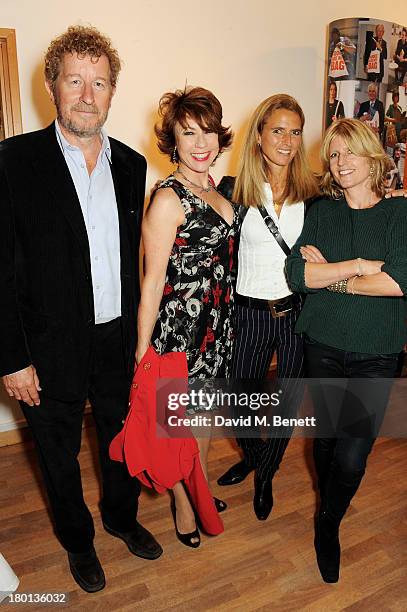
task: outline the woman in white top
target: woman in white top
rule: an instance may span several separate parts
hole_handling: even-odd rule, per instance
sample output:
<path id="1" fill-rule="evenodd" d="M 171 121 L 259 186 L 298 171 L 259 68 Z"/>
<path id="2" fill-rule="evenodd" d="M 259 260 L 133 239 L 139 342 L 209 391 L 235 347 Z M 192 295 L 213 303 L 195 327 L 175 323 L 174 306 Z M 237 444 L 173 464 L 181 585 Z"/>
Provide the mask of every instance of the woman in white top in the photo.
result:
<path id="1" fill-rule="evenodd" d="M 303 357 L 302 337 L 294 334 L 294 328 L 301 306 L 301 296 L 290 291 L 285 274 L 285 258 L 302 231 L 305 212 L 305 201 L 318 195 L 317 181 L 307 162 L 302 137 L 304 114 L 296 100 L 285 94 L 277 94 L 266 99 L 256 109 L 250 121 L 236 180 L 225 176 L 218 188 L 226 194 L 233 189 L 232 200 L 242 205 L 243 220 L 238 253 L 238 271 L 236 293 L 236 334 L 231 376 L 235 379 L 265 379 L 273 354 L 277 352 L 277 374 L 279 378 L 298 378 L 302 375 Z M 281 461 L 292 431 L 286 429 L 284 437 L 254 438 L 238 437 L 238 442 L 243 451 L 244 459 L 231 467 L 217 482 L 221 485 L 238 484 L 255 468 L 254 509 L 258 520 L 266 520 L 272 508 L 272 479 Z M 293 407 L 288 405 L 290 413 Z"/>

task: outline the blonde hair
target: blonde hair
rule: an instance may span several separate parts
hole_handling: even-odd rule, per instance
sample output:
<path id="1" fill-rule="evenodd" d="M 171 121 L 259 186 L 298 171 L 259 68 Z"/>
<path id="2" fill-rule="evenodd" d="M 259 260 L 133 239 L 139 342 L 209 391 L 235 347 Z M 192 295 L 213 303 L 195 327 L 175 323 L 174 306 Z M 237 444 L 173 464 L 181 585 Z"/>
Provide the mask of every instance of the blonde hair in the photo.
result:
<path id="1" fill-rule="evenodd" d="M 246 206 L 259 206 L 265 203 L 264 183 L 268 182 L 268 167 L 258 143 L 258 138 L 261 134 L 265 124 L 273 112 L 280 109 L 284 109 L 295 113 L 299 116 L 302 130 L 305 120 L 304 114 L 296 99 L 286 94 L 276 94 L 261 102 L 252 115 L 247 132 L 240 159 L 233 195 L 233 200 Z M 286 187 L 283 195 L 288 204 L 300 202 L 319 193 L 317 180 L 308 163 L 302 139 L 301 144 L 295 156 L 288 166 L 288 171 Z"/>
<path id="2" fill-rule="evenodd" d="M 321 189 L 324 195 L 337 199 L 343 196 L 343 190 L 335 181 L 330 170 L 330 147 L 333 140 L 337 137 L 342 137 L 350 151 L 355 155 L 368 158 L 371 166 L 371 188 L 378 197 L 383 197 L 385 193 L 384 179 L 388 168 L 388 158 L 377 136 L 369 126 L 357 119 L 351 119 L 345 118 L 336 121 L 328 128 L 323 141 L 321 151 L 321 156 L 323 167 L 321 178 Z"/>

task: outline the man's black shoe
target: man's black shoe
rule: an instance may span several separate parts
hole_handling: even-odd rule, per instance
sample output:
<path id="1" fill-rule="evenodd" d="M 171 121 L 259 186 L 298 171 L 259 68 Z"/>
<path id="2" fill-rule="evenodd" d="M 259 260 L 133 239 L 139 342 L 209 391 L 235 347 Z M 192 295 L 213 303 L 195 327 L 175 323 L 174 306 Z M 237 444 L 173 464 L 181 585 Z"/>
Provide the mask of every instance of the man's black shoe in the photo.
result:
<path id="1" fill-rule="evenodd" d="M 218 485 L 223 486 L 238 484 L 244 480 L 255 468 L 248 466 L 246 462 L 243 460 L 235 464 L 224 473 L 217 481 Z"/>
<path id="2" fill-rule="evenodd" d="M 131 553 L 142 558 L 152 560 L 156 559 L 161 556 L 163 550 L 159 543 L 155 539 L 153 535 L 137 521 L 135 527 L 131 532 L 120 532 L 113 529 L 104 523 L 103 526 L 108 533 L 123 540 L 127 545 Z"/>
<path id="3" fill-rule="evenodd" d="M 68 556 L 70 568 L 73 577 L 80 587 L 87 592 L 96 592 L 102 590 L 105 586 L 105 578 L 103 570 L 97 556 L 94 547 L 90 551 L 83 553 L 74 553 L 68 552 Z"/>
<path id="4" fill-rule="evenodd" d="M 260 520 L 266 520 L 271 512 L 273 505 L 272 484 L 272 480 L 270 477 L 265 480 L 260 478 L 256 475 L 254 480 L 255 484 L 255 490 L 253 502 L 254 510 L 256 517 Z"/>

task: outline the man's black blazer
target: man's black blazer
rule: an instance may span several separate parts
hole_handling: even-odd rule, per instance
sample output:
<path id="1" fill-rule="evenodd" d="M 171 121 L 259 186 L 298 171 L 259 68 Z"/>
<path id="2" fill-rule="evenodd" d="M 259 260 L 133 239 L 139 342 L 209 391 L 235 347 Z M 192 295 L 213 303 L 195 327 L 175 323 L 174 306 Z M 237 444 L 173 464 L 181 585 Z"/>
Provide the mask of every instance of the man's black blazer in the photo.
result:
<path id="1" fill-rule="evenodd" d="M 0 376 L 17 371 L 32 363 L 36 368 L 43 392 L 52 397 L 69 401 L 86 397 L 92 345 L 92 333 L 95 322 L 89 248 L 86 229 L 75 187 L 55 134 L 55 124 L 46 129 L 10 138 L 0 144 Z M 146 162 L 143 157 L 122 143 L 110 137 L 112 157 L 112 173 L 118 209 L 120 232 L 122 329 L 126 365 L 130 376 L 133 367 L 136 338 L 136 313 L 140 295 L 139 282 L 139 252 L 140 228 L 144 201 Z"/>
<path id="2" fill-rule="evenodd" d="M 380 100 L 376 99 L 374 103 L 374 107 L 375 111 L 378 111 L 379 115 L 379 133 L 382 134 L 384 127 L 384 108 L 383 104 Z M 368 100 L 361 103 L 357 115 L 359 119 L 365 113 L 369 113 L 370 107 L 370 101 Z"/>

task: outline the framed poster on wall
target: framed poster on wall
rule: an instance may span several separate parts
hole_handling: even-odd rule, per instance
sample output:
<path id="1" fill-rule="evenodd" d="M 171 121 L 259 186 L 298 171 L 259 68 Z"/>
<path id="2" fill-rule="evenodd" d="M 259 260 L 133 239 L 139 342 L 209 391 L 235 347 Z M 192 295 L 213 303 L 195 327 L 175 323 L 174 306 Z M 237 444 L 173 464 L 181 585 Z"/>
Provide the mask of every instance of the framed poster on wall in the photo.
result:
<path id="1" fill-rule="evenodd" d="M 15 30 L 11 29 L 0 28 L 0 141 L 11 136 L 22 132 L 21 111 L 18 72 Z"/>
<path id="2" fill-rule="evenodd" d="M 386 178 L 386 188 L 390 190 L 407 186 L 407 169 L 406 158 L 407 136 L 407 27 L 397 23 L 370 18 L 347 18 L 334 21 L 329 25 L 329 29 L 324 116 L 324 130 L 328 128 L 332 122 L 345 117 L 357 118 L 369 125 L 377 135 L 389 159 L 389 166 Z"/>

